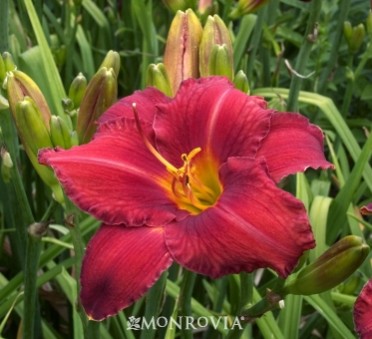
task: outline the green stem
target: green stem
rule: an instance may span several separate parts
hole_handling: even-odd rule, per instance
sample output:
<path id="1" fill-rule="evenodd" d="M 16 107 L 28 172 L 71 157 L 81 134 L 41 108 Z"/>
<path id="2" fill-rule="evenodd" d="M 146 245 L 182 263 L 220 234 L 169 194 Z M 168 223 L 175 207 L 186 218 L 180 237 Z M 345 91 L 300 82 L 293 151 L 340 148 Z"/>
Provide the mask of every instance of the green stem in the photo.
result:
<path id="1" fill-rule="evenodd" d="M 1 15 L 0 26 L 0 53 L 1 53 L 8 50 L 8 45 L 9 27 L 8 22 L 9 24 L 9 1 L 7 0 L 0 0 L 0 11 Z"/>
<path id="2" fill-rule="evenodd" d="M 38 325 L 36 322 L 36 320 L 40 321 L 40 317 L 38 317 L 38 313 L 37 284 L 37 272 L 39 259 L 41 251 L 41 243 L 40 238 L 29 234 L 27 243 L 26 254 L 25 269 L 24 267 L 25 274 L 24 285 L 25 283 L 24 304 L 23 327 L 23 338 L 32 339 L 38 337 L 37 332 Z"/>
<path id="3" fill-rule="evenodd" d="M 25 270 L 24 282 L 25 286 L 24 303 L 24 311 L 23 326 L 24 330 L 23 337 L 28 339 L 37 338 L 41 334 L 39 333 L 41 326 L 41 320 L 39 316 L 37 293 L 37 273 L 42 245 L 41 238 L 43 234 L 34 234 L 30 231 L 31 225 L 29 227 L 29 232 L 27 242 L 25 265 L 24 272 Z M 41 229 L 46 230 L 45 224 L 50 217 L 58 203 L 53 200 L 42 218 L 41 222 L 37 224 Z M 33 215 L 29 215 L 30 219 Z"/>
<path id="4" fill-rule="evenodd" d="M 181 285 L 179 300 L 180 308 L 180 312 L 182 316 L 188 316 L 192 314 L 192 308 L 191 304 L 192 294 L 194 287 L 196 278 L 196 274 L 188 270 L 184 270 L 184 274 Z M 181 338 L 192 339 L 193 335 L 192 330 L 183 328 L 182 331 Z"/>
<path id="5" fill-rule="evenodd" d="M 321 8 L 322 0 L 313 0 L 311 4 L 310 15 L 308 20 L 308 24 L 306 29 L 304 41 L 300 49 L 294 69 L 300 74 L 304 73 L 310 54 L 314 41 L 316 37 L 314 33 L 320 13 Z M 294 74 L 290 86 L 290 91 L 288 101 L 288 111 L 298 111 L 298 98 L 302 83 L 302 79 Z"/>
<path id="6" fill-rule="evenodd" d="M 329 55 L 326 59 L 333 61 L 337 60 L 337 55 L 338 57 L 340 43 L 343 35 L 343 31 L 344 21 L 346 20 L 350 5 L 351 0 L 341 0 L 339 7 L 338 5 L 339 11 L 337 14 L 337 21 L 338 19 L 337 25 L 335 29 L 334 37 L 331 39 L 332 43 L 331 50 Z M 317 91 L 322 94 L 326 88 L 328 83 L 329 77 L 335 66 L 335 62 L 327 62 L 320 76 L 320 78 Z"/>
<path id="7" fill-rule="evenodd" d="M 267 6 L 265 6 L 259 10 L 250 45 L 249 49 L 250 51 L 248 61 L 247 73 L 247 77 L 250 83 L 250 88 L 252 88 L 252 85 L 253 73 L 256 57 L 258 49 L 261 44 L 260 43 L 261 38 L 264 24 L 266 19 L 267 10 Z"/>

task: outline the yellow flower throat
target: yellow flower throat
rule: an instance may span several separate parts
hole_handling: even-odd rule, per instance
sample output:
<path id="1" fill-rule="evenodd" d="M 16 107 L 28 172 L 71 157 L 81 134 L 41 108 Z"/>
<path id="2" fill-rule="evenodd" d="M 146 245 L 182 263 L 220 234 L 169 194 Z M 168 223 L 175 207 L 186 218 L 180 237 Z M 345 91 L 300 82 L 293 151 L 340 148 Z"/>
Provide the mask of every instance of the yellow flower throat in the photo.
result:
<path id="1" fill-rule="evenodd" d="M 218 164 L 215 160 L 212 155 L 206 153 L 202 155 L 202 149 L 199 147 L 194 148 L 188 153 L 181 154 L 182 166 L 178 168 L 173 165 L 164 158 L 154 147 L 143 133 L 135 103 L 132 104 L 137 128 L 146 146 L 149 150 L 165 167 L 169 175 L 166 179 L 162 179 L 160 183 L 169 197 L 179 208 L 187 211 L 194 215 L 198 214 L 215 204 L 221 194 L 223 189 L 218 176 Z"/>

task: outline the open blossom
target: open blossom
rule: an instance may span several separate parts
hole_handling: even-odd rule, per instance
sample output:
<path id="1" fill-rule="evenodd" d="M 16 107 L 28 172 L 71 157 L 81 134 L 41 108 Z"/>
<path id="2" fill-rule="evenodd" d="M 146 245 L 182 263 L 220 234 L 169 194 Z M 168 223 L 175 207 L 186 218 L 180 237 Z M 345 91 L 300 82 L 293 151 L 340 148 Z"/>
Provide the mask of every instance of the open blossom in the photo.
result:
<path id="1" fill-rule="evenodd" d="M 81 301 L 88 315 L 97 321 L 118 312 L 140 297 L 151 287 L 162 272 L 175 262 L 195 272 L 215 278 L 228 274 L 270 267 L 284 278 L 292 271 L 303 251 L 314 247 L 314 240 L 304 205 L 289 193 L 275 186 L 284 176 L 309 168 L 328 168 L 333 166 L 325 160 L 323 153 L 323 136 L 321 130 L 299 114 L 275 112 L 266 108 L 266 103 L 262 98 L 245 95 L 224 78 L 211 77 L 185 80 L 174 98 L 170 99 L 154 88 L 138 91 L 115 104 L 100 118 L 98 130 L 93 140 L 87 144 L 67 150 L 44 149 L 39 156 L 39 161 L 52 167 L 69 197 L 83 210 L 102 220 L 103 224 L 88 245 L 83 263 L 81 279 Z"/>
<path id="2" fill-rule="evenodd" d="M 355 303 L 354 308 L 354 317 L 355 329 L 361 339 L 365 339 L 372 338 L 372 279 L 370 279 L 365 285 L 362 290 Z"/>

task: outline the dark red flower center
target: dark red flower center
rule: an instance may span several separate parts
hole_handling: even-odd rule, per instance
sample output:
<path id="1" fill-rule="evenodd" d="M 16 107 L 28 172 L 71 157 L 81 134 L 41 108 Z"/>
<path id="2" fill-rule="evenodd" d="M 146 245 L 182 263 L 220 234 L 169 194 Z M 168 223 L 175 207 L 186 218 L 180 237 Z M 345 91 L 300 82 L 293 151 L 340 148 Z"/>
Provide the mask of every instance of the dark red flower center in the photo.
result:
<path id="1" fill-rule="evenodd" d="M 199 146 L 193 149 L 188 153 L 182 153 L 180 156 L 183 163 L 181 167 L 178 168 L 165 159 L 150 142 L 145 135 L 142 130 L 135 104 L 132 104 L 138 130 L 146 146 L 149 150 L 165 167 L 169 175 L 159 181 L 160 186 L 165 190 L 168 196 L 180 209 L 188 211 L 191 214 L 196 215 L 202 212 L 216 203 L 223 190 L 222 184 L 219 179 L 218 170 L 218 163 L 209 152 L 203 152 Z"/>

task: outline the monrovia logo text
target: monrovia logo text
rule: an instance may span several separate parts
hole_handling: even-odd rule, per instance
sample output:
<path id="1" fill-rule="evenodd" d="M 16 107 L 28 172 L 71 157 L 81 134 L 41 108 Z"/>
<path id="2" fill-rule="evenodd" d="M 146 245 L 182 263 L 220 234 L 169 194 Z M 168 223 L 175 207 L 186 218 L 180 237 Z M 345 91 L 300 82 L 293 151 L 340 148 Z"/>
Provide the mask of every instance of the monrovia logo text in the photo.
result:
<path id="1" fill-rule="evenodd" d="M 220 328 L 226 329 L 231 329 L 235 328 L 242 329 L 241 320 L 239 317 L 220 316 L 203 316 L 199 317 L 185 316 L 180 316 L 176 318 L 171 317 L 169 318 L 161 316 L 159 317 L 151 317 L 149 320 L 144 317 L 136 317 L 132 316 L 128 318 L 127 325 L 127 329 L 136 330 L 166 328 L 164 327 L 183 329 L 192 329 L 194 330 L 204 328 L 211 327 L 215 329 Z"/>

